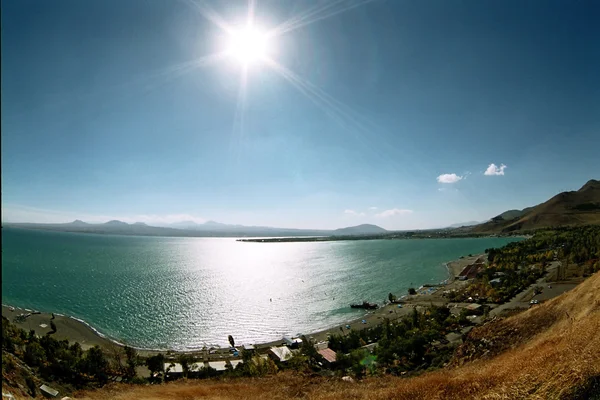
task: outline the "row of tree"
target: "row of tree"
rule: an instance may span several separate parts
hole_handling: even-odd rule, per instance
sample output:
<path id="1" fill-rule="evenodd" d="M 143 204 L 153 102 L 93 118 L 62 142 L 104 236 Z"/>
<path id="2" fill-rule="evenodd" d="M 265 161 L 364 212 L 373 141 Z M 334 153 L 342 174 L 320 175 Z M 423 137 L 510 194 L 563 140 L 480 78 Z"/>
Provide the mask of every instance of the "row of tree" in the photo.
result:
<path id="1" fill-rule="evenodd" d="M 70 344 L 67 340 L 56 340 L 49 334 L 38 337 L 33 330 L 28 333 L 10 322 L 7 318 L 2 317 L 2 349 L 20 359 L 37 372 L 38 377 L 50 382 L 57 382 L 79 388 L 91 385 L 106 383 L 110 375 L 120 375 L 130 380 L 136 376 L 135 368 L 139 362 L 137 353 L 133 348 L 127 347 L 122 348 L 126 363 L 122 363 L 120 357 L 113 357 L 113 364 L 98 345 L 83 351 L 79 343 Z"/>

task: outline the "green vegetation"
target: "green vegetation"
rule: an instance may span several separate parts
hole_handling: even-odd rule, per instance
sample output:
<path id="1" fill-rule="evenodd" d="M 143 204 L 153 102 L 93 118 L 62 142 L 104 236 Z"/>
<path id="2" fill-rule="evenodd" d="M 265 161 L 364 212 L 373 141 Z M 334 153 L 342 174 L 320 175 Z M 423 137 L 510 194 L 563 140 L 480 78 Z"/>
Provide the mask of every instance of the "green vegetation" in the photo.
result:
<path id="1" fill-rule="evenodd" d="M 447 307 L 443 306 L 439 307 L 432 305 L 423 314 L 414 309 L 412 314 L 394 322 L 386 318 L 381 325 L 358 331 L 353 330 L 347 335 L 332 335 L 329 339 L 329 347 L 338 353 L 338 369 L 351 371 L 355 376 L 360 377 L 368 373 L 372 374 L 383 373 L 399 374 L 409 371 L 420 370 L 439 367 L 448 361 L 452 354 L 451 350 L 442 344 L 447 342 L 444 337 L 447 333 L 457 330 L 463 325 L 470 324 L 466 319 L 461 325 L 460 316 L 452 315 Z M 372 343 L 377 343 L 372 356 L 365 346 Z"/>
<path id="2" fill-rule="evenodd" d="M 581 266 L 584 276 L 600 270 L 600 226 L 583 226 L 585 227 L 548 229 L 536 231 L 534 236 L 524 241 L 510 243 L 499 249 L 493 248 L 485 250 L 488 256 L 488 265 L 478 274 L 477 279 L 463 291 L 451 293 L 449 297 L 451 301 L 465 301 L 469 298 L 481 303 L 486 302 L 502 303 L 507 301 L 527 287 L 533 284 L 546 273 L 550 262 L 559 261 L 564 264 L 576 264 Z"/>
<path id="3" fill-rule="evenodd" d="M 161 353 L 147 358 L 145 364 L 149 370 L 152 376 L 162 374 L 164 374 L 164 370 L 165 356 Z"/>
<path id="4" fill-rule="evenodd" d="M 271 243 L 276 242 L 312 242 L 335 241 L 366 240 L 383 240 L 406 239 L 423 239 L 456 238 L 466 238 L 489 237 L 489 233 L 481 233 L 452 229 L 441 229 L 437 230 L 428 230 L 409 232 L 393 232 L 372 234 L 356 235 L 325 236 L 311 237 L 288 237 L 268 238 L 246 239 L 239 239 L 236 241 L 247 242 Z M 516 236 L 513 234 L 505 234 L 501 235 L 495 235 L 496 237 L 503 236 Z"/>
<path id="5" fill-rule="evenodd" d="M 359 377 L 369 374 L 387 373 L 398 374 L 441 367 L 452 357 L 453 349 L 445 345 L 445 335 L 469 324 L 468 315 L 486 315 L 490 307 L 484 306 L 476 310 L 462 310 L 459 315 L 451 315 L 449 308 L 431 306 L 423 314 L 416 311 L 394 323 L 386 319 L 381 325 L 359 331 L 351 331 L 347 334 L 333 335 L 329 337 L 329 347 L 338 352 L 338 368 Z M 452 301 L 465 301 L 470 297 L 479 303 L 492 302 L 503 303 L 544 275 L 550 262 L 560 260 L 581 265 L 586 275 L 600 270 L 600 226 L 589 226 L 538 231 L 533 237 L 523 241 L 510 243 L 499 249 L 487 249 L 488 263 L 469 286 L 463 291 L 450 293 Z M 378 343 L 372 357 L 365 346 L 372 343 Z M 415 288 L 409 288 L 409 294 L 416 294 Z"/>
<path id="6" fill-rule="evenodd" d="M 337 353 L 337 362 L 332 368 L 340 374 L 350 373 L 359 378 L 368 375 L 389 374 L 400 375 L 442 367 L 451 359 L 454 350 L 445 338 L 448 333 L 457 332 L 471 323 L 467 317 L 471 315 L 487 315 L 488 306 L 483 306 L 476 310 L 463 310 L 457 315 L 453 315 L 448 307 L 431 305 L 422 312 L 413 309 L 412 313 L 394 322 L 386 319 L 380 325 L 360 330 L 341 331 L 329 337 L 329 347 Z M 583 276 L 600 270 L 600 226 L 537 231 L 534 236 L 524 241 L 511 243 L 499 249 L 487 249 L 488 263 L 479 271 L 476 279 L 463 291 L 450 294 L 452 300 L 463 300 L 471 297 L 480 303 L 506 301 L 545 274 L 551 262 L 558 261 L 580 265 Z M 78 343 L 72 344 L 65 340 L 59 341 L 48 335 L 40 337 L 16 327 L 3 317 L 2 325 L 3 373 L 11 373 L 17 369 L 13 356 L 28 365 L 35 375 L 48 382 L 56 382 L 67 387 L 81 388 L 106 384 L 111 375 L 118 375 L 133 383 L 148 382 L 136 376 L 136 367 L 144 362 L 152 374 L 149 382 L 160 382 L 169 376 L 169 368 L 165 371 L 165 355 L 159 354 L 141 360 L 134 348 L 116 348 L 109 359 L 98 346 L 84 352 Z M 287 369 L 310 373 L 327 373 L 324 360 L 310 340 L 302 336 L 302 346 L 287 363 L 276 363 L 269 358 L 265 359 L 250 351 L 241 350 L 242 362 L 234 368 L 227 362 L 225 377 L 259 377 Z M 198 359 L 183 353 L 177 359 L 186 378 L 205 378 L 217 376 L 213 368 L 197 368 Z M 35 393 L 35 383 L 32 376 L 23 374 L 30 392 Z M 391 292 L 388 297 L 391 302 L 397 300 Z M 231 346 L 235 345 L 234 337 L 228 336 Z M 417 293 L 412 287 L 409 294 Z"/>
<path id="7" fill-rule="evenodd" d="M 2 317 L 2 340 L 3 360 L 5 359 L 4 352 L 9 353 L 26 363 L 38 376 L 47 381 L 70 385 L 79 388 L 91 385 L 104 384 L 107 380 L 109 373 L 119 373 L 110 367 L 107 359 L 101 349 L 96 346 L 83 353 L 81 346 L 77 343 L 70 345 L 67 340 L 58 341 L 48 334 L 38 338 L 32 331 L 28 334 L 23 330 L 11 324 L 9 320 Z M 14 362 L 5 363 L 3 361 L 3 373 L 14 369 Z"/>

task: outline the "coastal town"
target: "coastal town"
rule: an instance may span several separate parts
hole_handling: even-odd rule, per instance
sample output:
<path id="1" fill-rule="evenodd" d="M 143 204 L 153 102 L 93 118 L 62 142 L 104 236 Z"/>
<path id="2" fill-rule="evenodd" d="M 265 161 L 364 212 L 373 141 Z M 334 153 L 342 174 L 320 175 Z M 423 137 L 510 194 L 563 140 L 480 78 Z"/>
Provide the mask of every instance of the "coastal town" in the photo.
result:
<path id="1" fill-rule="evenodd" d="M 115 342 L 101 335 L 83 322 L 58 314 L 50 314 L 6 305 L 2 306 L 3 328 L 21 330 L 29 333 L 25 342 L 46 339 L 78 344 L 83 351 L 98 351 L 107 361 L 101 380 L 116 382 L 142 380 L 153 382 L 182 378 L 207 378 L 227 374 L 234 376 L 251 376 L 269 374 L 282 369 L 308 369 L 346 374 L 357 377 L 385 366 L 394 373 L 409 374 L 421 368 L 416 360 L 391 363 L 395 358 L 387 349 L 394 345 L 388 338 L 416 331 L 421 339 L 406 343 L 425 358 L 430 367 L 439 367 L 447 363 L 456 347 L 460 346 L 473 328 L 495 319 L 514 314 L 550 300 L 575 287 L 599 267 L 597 260 L 572 255 L 579 250 L 579 241 L 588 235 L 599 235 L 598 228 L 580 228 L 561 232 L 563 239 L 557 241 L 551 233 L 542 232 L 524 241 L 511 243 L 501 249 L 488 249 L 485 253 L 465 256 L 447 264 L 449 279 L 439 284 L 412 288 L 405 294 L 389 294 L 389 301 L 372 310 L 371 303 L 357 304 L 366 309 L 365 315 L 344 325 L 297 337 L 283 337 L 279 340 L 261 344 L 235 343 L 233 336 L 228 338 L 230 346 L 226 348 L 215 346 L 192 352 L 162 351 L 135 349 Z"/>

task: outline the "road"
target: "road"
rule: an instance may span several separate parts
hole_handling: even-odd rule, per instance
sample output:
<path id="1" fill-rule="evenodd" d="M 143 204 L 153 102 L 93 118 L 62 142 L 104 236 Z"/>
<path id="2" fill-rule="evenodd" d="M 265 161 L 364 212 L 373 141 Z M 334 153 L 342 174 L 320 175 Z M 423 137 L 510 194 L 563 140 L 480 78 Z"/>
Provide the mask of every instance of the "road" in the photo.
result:
<path id="1" fill-rule="evenodd" d="M 554 271 L 561 267 L 561 261 L 553 261 L 547 269 L 547 273 L 533 284 L 529 286 L 506 303 L 503 304 L 491 310 L 489 314 L 491 316 L 495 316 L 500 315 L 504 310 L 519 309 L 524 309 L 529 308 L 531 300 L 535 297 L 534 292 L 534 288 L 537 286 L 541 286 L 545 288 L 548 286 L 547 281 L 548 278 L 554 275 Z M 563 292 L 559 292 L 554 297 L 562 293 Z"/>

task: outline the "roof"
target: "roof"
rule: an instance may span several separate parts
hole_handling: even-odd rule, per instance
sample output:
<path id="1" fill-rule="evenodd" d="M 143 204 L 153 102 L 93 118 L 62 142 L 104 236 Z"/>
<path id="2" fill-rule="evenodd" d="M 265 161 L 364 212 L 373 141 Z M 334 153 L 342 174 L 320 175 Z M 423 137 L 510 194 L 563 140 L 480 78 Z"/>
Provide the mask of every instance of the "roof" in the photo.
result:
<path id="1" fill-rule="evenodd" d="M 296 344 L 302 344 L 302 339 L 298 338 L 291 338 L 283 336 L 283 341 L 287 343 L 287 344 L 291 346 L 291 345 Z"/>
<path id="2" fill-rule="evenodd" d="M 253 345 L 249 344 L 246 344 L 242 346 L 243 349 L 248 350 L 255 350 L 255 347 Z"/>
<path id="3" fill-rule="evenodd" d="M 243 363 L 243 361 L 241 360 L 231 360 L 230 362 L 233 368 L 235 368 L 239 363 Z"/>
<path id="4" fill-rule="evenodd" d="M 54 397 L 58 395 L 59 392 L 56 390 L 44 384 L 42 385 L 41 385 L 39 389 L 43 392 L 47 393 L 49 395 Z"/>
<path id="5" fill-rule="evenodd" d="M 177 363 L 173 363 L 173 367 L 171 363 L 165 363 L 164 366 L 164 370 L 167 371 L 167 369 L 168 369 L 170 373 L 183 373 L 183 370 L 181 364 Z"/>
<path id="6" fill-rule="evenodd" d="M 318 352 L 324 359 L 330 363 L 332 363 L 336 362 L 336 353 L 332 350 L 328 348 L 320 350 L 318 350 Z"/>
<path id="7" fill-rule="evenodd" d="M 372 351 L 377 347 L 378 343 L 370 343 L 372 344 L 368 344 L 364 346 L 361 347 L 368 349 L 370 352 L 374 352 Z"/>
<path id="8" fill-rule="evenodd" d="M 209 366 L 217 371 L 225 371 L 226 369 L 226 361 L 212 361 L 208 362 L 208 364 Z"/>
<path id="9" fill-rule="evenodd" d="M 289 348 L 282 346 L 280 347 L 272 347 L 271 346 L 270 351 L 278 360 L 283 362 L 288 360 L 292 358 L 293 354 L 290 350 Z"/>
<path id="10" fill-rule="evenodd" d="M 472 303 L 474 304 L 470 304 L 465 307 L 466 309 L 471 310 L 475 310 L 481 307 L 481 306 L 482 305 L 478 304 Z"/>

